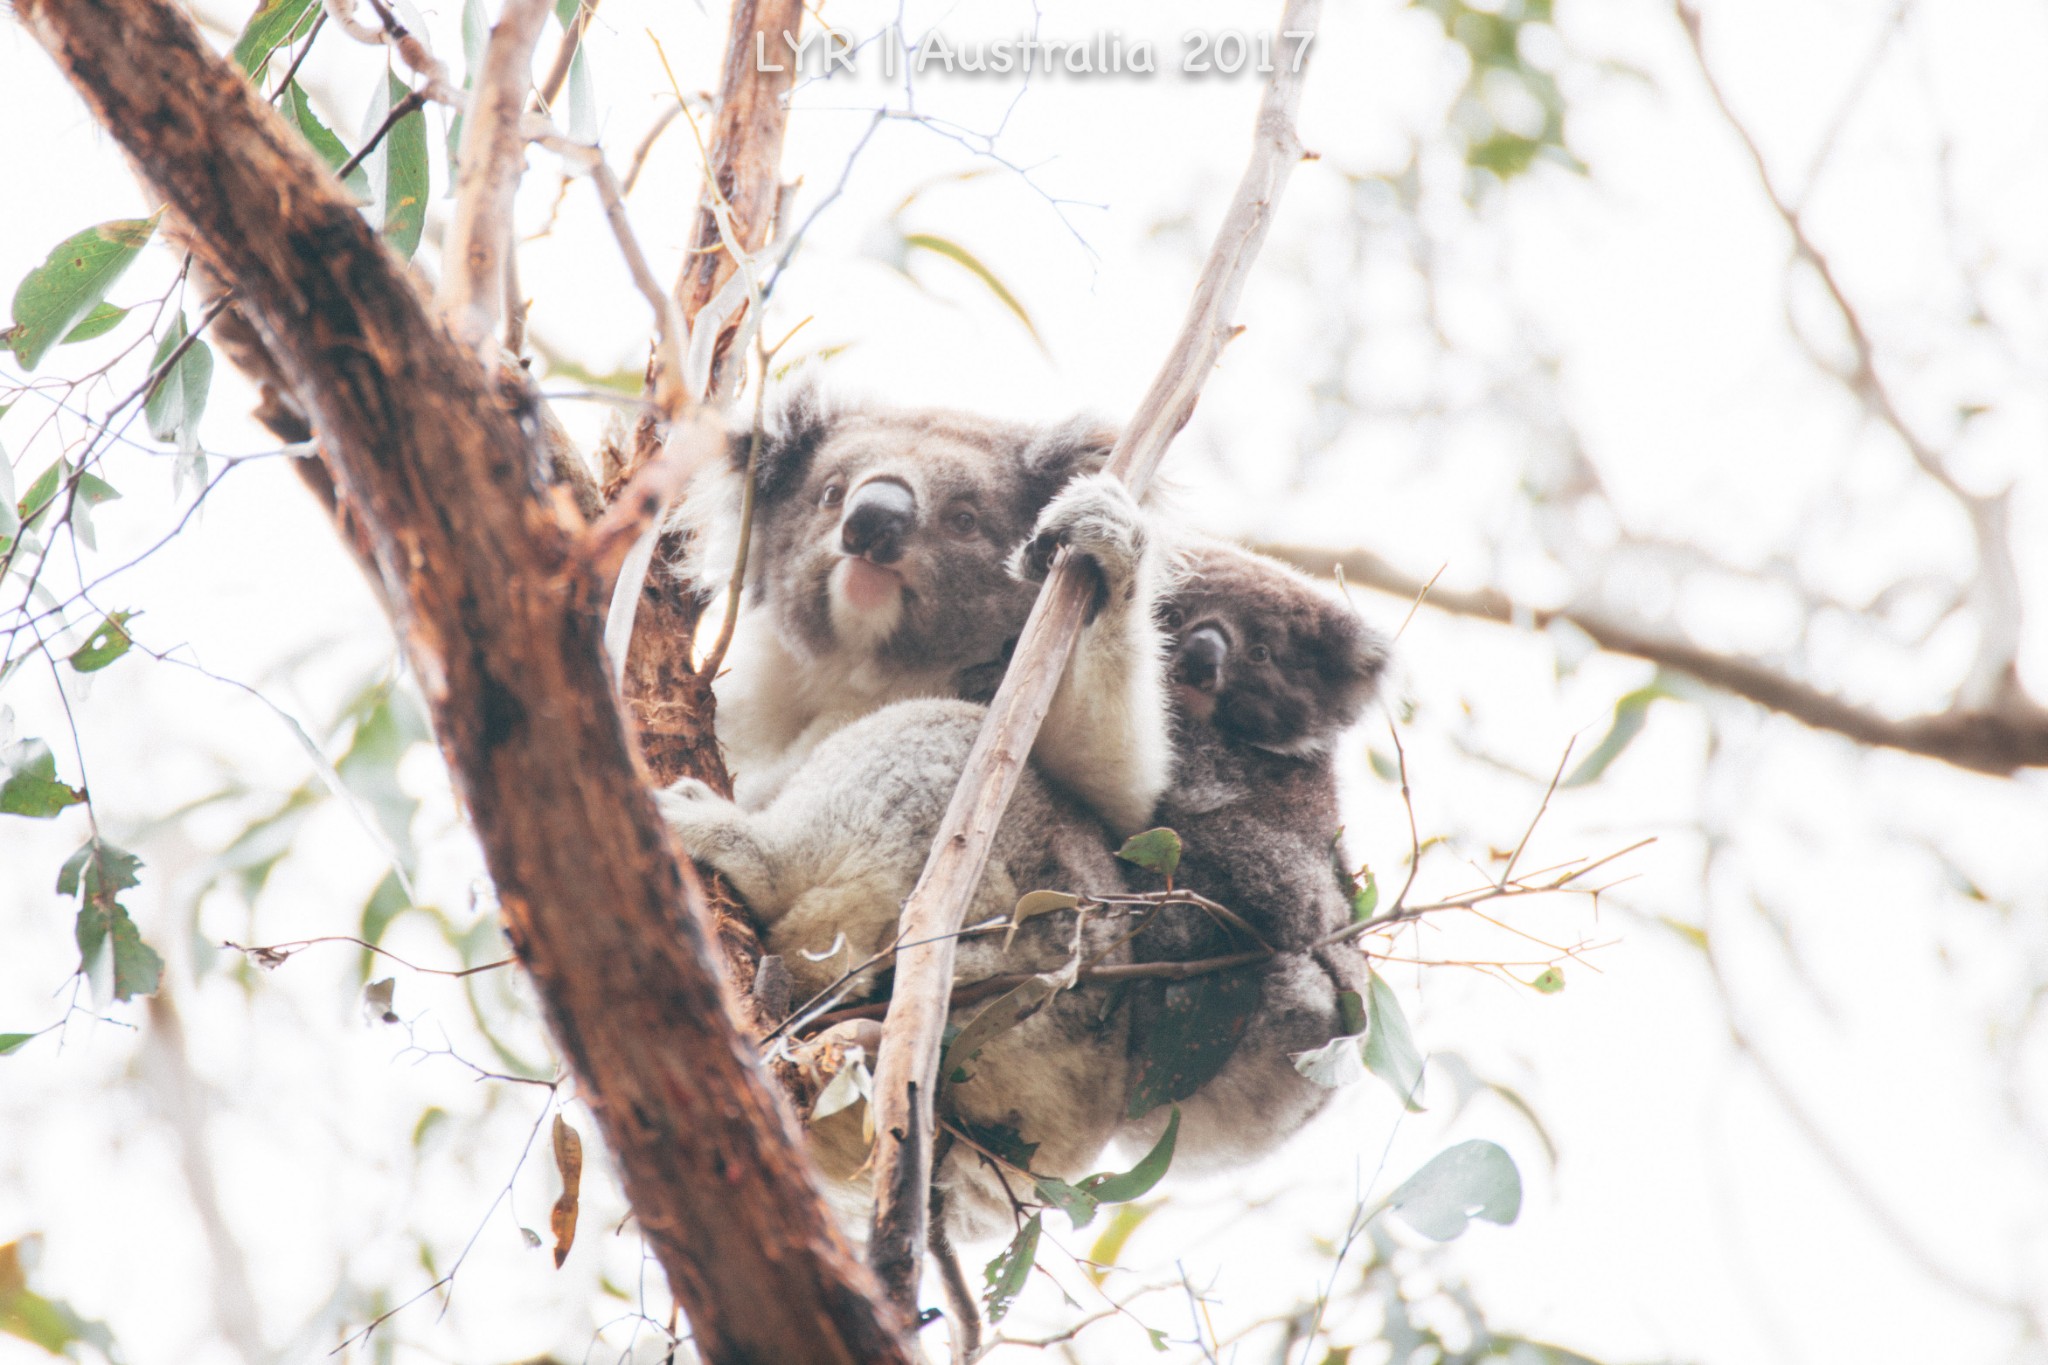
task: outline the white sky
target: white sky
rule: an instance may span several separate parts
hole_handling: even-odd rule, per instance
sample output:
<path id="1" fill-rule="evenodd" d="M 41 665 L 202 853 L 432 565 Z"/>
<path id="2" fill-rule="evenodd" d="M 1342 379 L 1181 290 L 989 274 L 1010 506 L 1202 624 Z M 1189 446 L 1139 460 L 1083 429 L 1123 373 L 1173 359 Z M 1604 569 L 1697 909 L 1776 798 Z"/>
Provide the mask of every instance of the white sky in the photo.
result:
<path id="1" fill-rule="evenodd" d="M 1487 1136 L 1515 1153 L 1530 1191 L 1516 1227 L 1477 1229 L 1449 1255 L 1494 1323 L 1611 1361 L 1794 1362 L 2042 1359 L 2044 1348 L 1902 1251 L 1737 1050 L 1700 954 L 1658 916 L 1708 931 L 1739 1027 L 1936 1271 L 2048 1312 L 2048 1053 L 2025 1008 L 2048 975 L 2048 807 L 2038 775 L 2005 782 L 1832 740 L 1717 699 L 1657 705 L 1647 731 L 1601 783 L 1558 796 L 1529 850 L 1535 866 L 1659 836 L 1596 922 L 1577 904 L 1519 911 L 1532 933 L 1609 942 L 1551 998 L 1454 969 L 1391 968 L 1423 1045 L 1525 1095 L 1560 1149 L 1554 1171 L 1529 1124 L 1485 1094 L 1461 1109 L 1442 1066 L 1416 1119 L 1367 1086 L 1266 1167 L 1197 1189 L 1139 1233 L 1126 1260 L 1212 1289 L 1218 1326 L 1285 1310 L 1323 1273 L 1360 1179 L 1398 1180 L 1449 1141 Z M 1967 571 L 1963 519 L 1801 351 L 1788 317 L 1822 355 L 1841 354 L 1840 331 L 1710 104 L 1669 11 L 1611 0 L 1563 0 L 1558 69 L 1585 178 L 1546 166 L 1468 214 L 1441 126 L 1462 71 L 1425 15 L 1382 1 L 1331 5 L 1301 120 L 1318 160 L 1298 170 L 1232 347 L 1170 463 L 1183 515 L 1221 533 L 1371 548 L 1417 573 L 1551 603 L 1570 589 L 1523 494 L 1574 430 L 1632 532 L 1696 543 L 1742 571 L 1783 563 L 1852 604 L 1902 577 Z M 351 950 L 310 953 L 244 987 L 203 945 L 352 932 L 379 857 L 341 809 L 318 811 L 251 916 L 228 896 L 189 904 L 209 857 L 240 825 L 224 811 L 165 828 L 147 822 L 229 777 L 282 794 L 311 772 L 284 724 L 254 700 L 192 672 L 134 660 L 73 692 L 101 821 L 150 863 L 132 904 L 173 968 L 196 1071 L 212 1089 L 211 1159 L 278 1358 L 314 1359 L 363 1316 L 339 1285 L 421 1287 L 415 1234 L 447 1265 L 505 1181 L 544 1097 L 470 1077 L 358 1019 Z M 851 392 L 1037 416 L 1130 410 L 1178 325 L 1201 249 L 1242 164 L 1256 84 L 1159 77 L 923 79 L 920 110 L 986 132 L 1029 182 L 923 126 L 884 124 L 784 283 L 769 332 L 810 316 L 800 348 L 847 345 L 827 373 Z M 1960 473 L 1984 491 L 2015 481 L 2015 541 L 2032 606 L 2044 581 L 2048 226 L 2048 14 L 2018 1 L 1922 0 L 1861 90 L 1807 212 L 1920 430 L 1949 439 L 1961 404 L 1992 407 L 1953 440 Z M 83 1022 L 0 1062 L 0 1238 L 45 1234 L 37 1286 L 110 1323 L 136 1365 L 234 1358 L 208 1329 L 214 1281 L 146 1046 L 129 1030 Z M 177 645 L 316 725 L 389 654 L 383 619 L 289 470 L 266 461 L 227 479 L 190 532 L 110 591 L 154 649 Z M 1489 846 L 1513 846 L 1569 738 L 1589 744 L 1649 666 L 1598 656 L 1564 677 L 1552 641 L 1421 613 L 1401 639 L 1401 693 L 1418 708 L 1406 740 L 1421 830 L 1451 837 L 1423 866 L 1420 891 L 1462 890 Z M 405 1360 L 581 1359 L 635 1266 L 618 1199 L 594 1173 L 582 1244 L 559 1275 L 501 1213 L 486 1224 L 445 1319 L 417 1306 L 380 1335 Z M 1805 636 L 1785 591 L 1638 559 L 1611 570 L 1593 600 L 1683 625 L 1700 643 L 1779 660 L 1854 698 L 1901 714 L 1943 704 L 1975 642 L 1953 625 L 1910 648 L 1832 615 Z M 1795 195 L 1894 7 L 1871 0 L 1729 0 L 1707 8 L 1709 55 L 1781 181 Z M 0 126 L 8 127 L 0 277 L 16 279 L 78 227 L 148 211 L 119 157 L 23 32 L 0 27 Z M 582 185 L 520 259 L 537 340 L 597 372 L 640 363 L 650 323 Z M 68 912 L 48 886 L 84 829 L 75 813 L 0 827 L 0 1031 L 42 1027 L 75 960 Z M 713 83 L 722 18 L 691 7 L 605 0 L 592 38 L 604 143 L 620 166 L 666 96 L 650 27 L 690 91 Z M 801 92 L 784 166 L 815 205 L 885 91 L 875 73 Z M 1431 343 L 1402 219 L 1383 210 L 1352 261 L 1347 177 L 1397 172 L 1416 138 L 1447 353 Z M 1260 28 L 1269 6 L 1044 3 L 1043 33 L 1148 35 L 1174 54 L 1183 29 Z M 878 260 L 892 210 L 917 186 L 973 169 L 922 194 L 901 224 L 968 245 L 1031 310 L 1044 351 L 964 272 L 924 258 L 916 290 Z M 680 125 L 660 143 L 631 209 L 660 276 L 673 277 L 692 216 L 694 147 Z M 475 866 L 433 760 L 408 763 L 429 856 L 421 896 L 466 917 Z M 172 521 L 169 461 L 123 450 L 109 465 L 126 498 L 99 515 L 104 564 L 153 542 Z M 1399 797 L 1365 767 L 1384 726 L 1347 747 L 1347 837 L 1386 879 L 1408 851 Z M 318 108 L 352 141 L 376 59 L 328 33 L 307 72 Z M 485 1060 L 457 991 L 400 971 L 400 1010 Z M 244 387 L 221 367 L 205 434 L 217 452 L 267 449 Z M 47 674 L 13 681 L 4 701 L 76 771 Z M 1030 5 L 909 7 L 957 36 L 1022 32 Z M 1519 957 L 1528 945 L 1465 925 L 1409 942 L 1436 957 Z M 24 449 L 35 398 L 0 422 L 23 487 L 54 448 Z M 536 153 L 519 213 L 538 229 L 556 192 L 553 161 Z M 536 1161 L 516 1181 L 518 1219 L 542 1227 L 552 1179 Z M 1106 1323 L 1088 1359 L 1151 1359 L 1134 1329 Z M 459 1116 L 416 1170 L 410 1134 L 429 1104 Z M 1336 372 L 1359 400 L 1329 427 L 1309 388 Z M 148 298 L 172 268 L 160 255 L 136 267 L 115 298 Z M 1010 1325 L 1057 1324 L 1064 1310 L 1041 1284 Z M 446 961 L 425 925 L 403 920 L 390 946 Z M 439 52 L 459 64 L 455 8 L 426 12 Z M 2020 666 L 2048 694 L 2048 634 L 2033 631 Z M 833 2 L 830 18 L 865 33 L 891 8 Z M 1146 1320 L 1186 1337 L 1185 1300 L 1162 1294 Z M 1364 594 L 1362 609 L 1391 629 L 1405 605 Z M 1963 261 L 1994 325 L 1972 328 Z M 1591 552 L 1613 534 L 1596 520 L 1572 528 Z M 0 1336 L 0 1364 L 43 1357 Z M 563 405 L 586 435 L 602 412 Z M 1962 896 L 1943 858 L 1989 898 Z"/>

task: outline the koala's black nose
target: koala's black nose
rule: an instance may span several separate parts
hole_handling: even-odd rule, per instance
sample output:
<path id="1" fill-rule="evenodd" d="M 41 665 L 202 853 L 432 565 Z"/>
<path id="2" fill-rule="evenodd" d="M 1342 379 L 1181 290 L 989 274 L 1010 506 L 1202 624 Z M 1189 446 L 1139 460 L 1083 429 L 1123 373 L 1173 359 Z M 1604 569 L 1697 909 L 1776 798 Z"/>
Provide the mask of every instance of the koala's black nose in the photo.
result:
<path id="1" fill-rule="evenodd" d="M 1224 665 L 1228 652 L 1228 643 L 1220 630 L 1213 626 L 1202 626 L 1191 632 L 1182 646 L 1174 667 L 1174 680 L 1205 692 L 1216 692 L 1221 686 Z"/>
<path id="2" fill-rule="evenodd" d="M 916 502 L 911 490 L 904 484 L 894 479 L 875 479 L 856 489 L 846 500 L 841 523 L 841 538 L 844 551 L 882 565 L 893 563 L 901 555 L 903 538 L 915 522 Z"/>

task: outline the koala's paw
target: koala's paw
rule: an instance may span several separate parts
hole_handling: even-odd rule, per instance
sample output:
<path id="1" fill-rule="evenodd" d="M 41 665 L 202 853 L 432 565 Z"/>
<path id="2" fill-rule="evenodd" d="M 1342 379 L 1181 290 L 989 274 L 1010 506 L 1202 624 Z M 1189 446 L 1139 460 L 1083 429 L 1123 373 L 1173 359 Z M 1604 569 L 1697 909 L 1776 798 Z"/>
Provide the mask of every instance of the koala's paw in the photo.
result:
<path id="1" fill-rule="evenodd" d="M 658 809 L 668 824 L 680 832 L 687 832 L 720 822 L 724 816 L 734 809 L 732 803 L 699 779 L 684 777 L 665 788 L 657 789 L 654 793 Z"/>
<path id="2" fill-rule="evenodd" d="M 1011 556 L 1010 573 L 1021 581 L 1042 581 L 1049 571 L 1054 552 L 1063 545 L 1091 563 L 1101 576 L 1106 597 L 1126 597 L 1148 548 L 1145 516 L 1123 484 L 1112 475 L 1100 473 L 1076 478 L 1042 511 L 1032 536 Z"/>

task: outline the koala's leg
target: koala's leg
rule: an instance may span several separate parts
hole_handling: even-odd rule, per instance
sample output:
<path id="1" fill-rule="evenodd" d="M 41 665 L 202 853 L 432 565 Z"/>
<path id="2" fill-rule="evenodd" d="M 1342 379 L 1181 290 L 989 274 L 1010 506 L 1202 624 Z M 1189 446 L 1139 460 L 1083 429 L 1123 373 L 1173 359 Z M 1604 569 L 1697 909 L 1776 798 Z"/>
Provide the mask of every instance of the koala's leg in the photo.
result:
<path id="1" fill-rule="evenodd" d="M 1153 615 L 1166 578 L 1161 552 L 1145 514 L 1118 480 L 1104 473 L 1076 478 L 1043 510 L 1032 538 L 1011 557 L 1011 573 L 1024 581 L 1043 580 L 1055 549 L 1062 545 L 1093 563 L 1102 580 L 1103 596 L 1059 685 L 1032 755 L 1042 772 L 1081 798 L 1121 836 L 1147 828 L 1170 776 L 1172 759 L 1163 639 Z"/>
<path id="2" fill-rule="evenodd" d="M 762 836 L 761 821 L 695 778 L 684 778 L 655 793 L 658 808 L 686 853 L 725 876 L 756 916 L 769 923 L 782 915 L 786 907 L 775 872 L 779 860 Z"/>

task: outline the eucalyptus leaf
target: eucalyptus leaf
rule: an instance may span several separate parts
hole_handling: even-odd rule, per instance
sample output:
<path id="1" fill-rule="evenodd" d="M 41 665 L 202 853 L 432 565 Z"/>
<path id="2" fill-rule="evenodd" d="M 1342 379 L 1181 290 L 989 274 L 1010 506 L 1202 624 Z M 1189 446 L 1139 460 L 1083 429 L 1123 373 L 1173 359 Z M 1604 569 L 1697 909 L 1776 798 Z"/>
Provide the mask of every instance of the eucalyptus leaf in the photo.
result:
<path id="1" fill-rule="evenodd" d="M 0 1056 L 8 1055 L 18 1050 L 39 1035 L 34 1033 L 0 1033 Z"/>
<path id="2" fill-rule="evenodd" d="M 1175 831 L 1162 827 L 1142 832 L 1128 838 L 1118 852 L 1118 857 L 1170 880 L 1177 869 L 1182 851 L 1181 841 Z"/>
<path id="3" fill-rule="evenodd" d="M 1126 1173 L 1089 1175 L 1080 1182 L 1079 1188 L 1100 1203 L 1124 1203 L 1140 1198 L 1158 1184 L 1170 1167 L 1175 1147 L 1180 1119 L 1180 1110 L 1175 1107 L 1161 1136 L 1145 1156 Z"/>
<path id="4" fill-rule="evenodd" d="M 246 73 L 254 77 L 278 48 L 288 43 L 310 26 L 320 11 L 314 0 L 269 0 L 256 10 L 238 37 L 231 54 L 234 61 Z"/>
<path id="5" fill-rule="evenodd" d="M 152 237 L 162 212 L 147 219 L 114 220 L 88 228 L 68 238 L 51 250 L 44 262 L 21 281 L 12 299 L 12 318 L 15 326 L 6 336 L 24 370 L 33 370 L 48 350 L 86 320 Z"/>
<path id="6" fill-rule="evenodd" d="M 420 242 L 430 190 L 430 172 L 425 111 L 416 109 L 404 117 L 387 133 L 384 145 L 386 179 L 380 199 L 383 213 L 381 233 L 387 243 L 402 257 L 410 261 Z M 410 93 L 407 85 L 387 73 L 389 110 Z"/>
<path id="7" fill-rule="evenodd" d="M 1423 1065 L 1395 991 L 1374 971 L 1370 976 L 1367 996 L 1368 1029 L 1363 1058 L 1366 1067 L 1391 1087 L 1409 1112 L 1424 1112 L 1415 1097 L 1419 1092 Z"/>
<path id="8" fill-rule="evenodd" d="M 176 440 L 182 449 L 197 449 L 197 428 L 206 406 L 213 369 L 212 351 L 203 340 L 194 340 L 173 363 L 170 358 L 189 337 L 182 313 L 176 314 L 151 360 L 151 372 L 162 371 L 145 402 L 145 419 L 152 436 L 161 441 Z"/>
<path id="9" fill-rule="evenodd" d="M 1078 1230 L 1092 1221 L 1098 1208 L 1098 1201 L 1085 1192 L 1062 1180 L 1052 1177 L 1034 1177 L 1034 1187 L 1038 1197 L 1067 1215 L 1074 1230 Z"/>
<path id="10" fill-rule="evenodd" d="M 96 306 L 64 336 L 59 344 L 70 344 L 92 339 L 111 331 L 132 310 L 102 302 Z"/>
<path id="11" fill-rule="evenodd" d="M 1004 952 L 1008 951 L 1014 942 L 1017 933 L 1024 923 L 1041 915 L 1073 909 L 1080 904 L 1080 896 L 1071 893 L 1047 890 L 1031 891 L 1020 898 L 1013 912 L 1004 941 Z"/>
<path id="12" fill-rule="evenodd" d="M 295 126 L 331 170 L 339 171 L 352 155 L 336 134 L 314 114 L 305 91 L 295 79 L 288 84 L 278 104 L 279 111 Z M 352 168 L 344 178 L 344 185 L 360 198 L 368 199 L 371 194 L 368 174 L 361 165 Z"/>
<path id="13" fill-rule="evenodd" d="M 1387 1207 L 1421 1234 L 1439 1242 L 1450 1241 L 1463 1234 L 1474 1216 L 1503 1226 L 1514 1222 L 1518 1215 L 1523 1191 L 1517 1167 L 1506 1151 L 1491 1141 L 1473 1140 L 1450 1147 L 1431 1160 L 1392 1193 Z"/>
<path id="14" fill-rule="evenodd" d="M 991 1323 L 1001 1321 L 1023 1288 L 1033 1267 L 1042 1229 L 1042 1215 L 1034 1215 L 1024 1225 L 1003 1252 L 986 1266 L 984 1273 L 987 1314 Z"/>
<path id="15" fill-rule="evenodd" d="M 950 261 L 969 272 L 1021 323 L 1034 342 L 1043 350 L 1044 344 L 1025 306 L 990 268 L 964 246 L 950 239 L 927 233 L 905 233 L 902 239 L 902 249 L 905 255 L 914 250 L 926 251 Z"/>
<path id="16" fill-rule="evenodd" d="M 27 739 L 0 747 L 0 770 L 5 772 L 5 782 L 0 784 L 0 814 L 12 814 L 38 819 L 52 818 L 65 808 L 84 801 L 84 793 L 57 781 L 55 759 L 47 744 L 39 739 Z"/>
<path id="17" fill-rule="evenodd" d="M 1544 994 L 1555 994 L 1565 989 L 1565 979 L 1560 968 L 1550 967 L 1538 975 L 1530 984 L 1537 991 Z"/>
<path id="18" fill-rule="evenodd" d="M 163 967 L 162 958 L 141 939 L 140 932 L 125 908 L 109 896 L 88 900 L 78 911 L 75 933 L 81 956 L 80 970 L 93 982 L 96 1000 L 103 991 L 115 1000 L 126 1001 L 137 995 L 153 995 L 159 983 Z"/>

